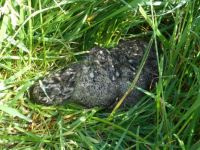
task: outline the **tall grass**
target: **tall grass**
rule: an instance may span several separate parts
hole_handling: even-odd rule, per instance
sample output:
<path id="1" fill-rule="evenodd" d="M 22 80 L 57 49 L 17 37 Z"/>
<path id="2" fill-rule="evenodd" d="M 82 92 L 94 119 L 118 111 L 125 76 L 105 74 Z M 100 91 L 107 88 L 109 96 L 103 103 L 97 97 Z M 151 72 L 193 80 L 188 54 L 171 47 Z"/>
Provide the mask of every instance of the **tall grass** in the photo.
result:
<path id="1" fill-rule="evenodd" d="M 61 1 L 39 0 L 2 0 L 0 3 L 0 145 L 1 149 L 117 149 L 186 149 L 195 150 L 200 147 L 200 121 L 200 46 L 200 2 L 197 0 L 178 0 L 174 1 L 168 0 L 163 1 L 121 0 L 116 1 L 114 0 L 107 1 L 103 0 L 66 0 Z M 141 38 L 152 39 L 155 44 L 155 48 L 157 55 L 159 74 L 157 85 L 153 91 L 146 91 L 146 96 L 141 99 L 138 104 L 126 111 L 116 111 L 110 119 L 110 113 L 97 108 L 87 109 L 72 104 L 64 106 L 54 106 L 48 107 L 32 104 L 26 95 L 28 88 L 32 85 L 34 81 L 48 73 L 48 71 L 65 66 L 71 62 L 76 61 L 92 47 L 95 45 L 106 47 L 114 47 L 121 38 Z"/>

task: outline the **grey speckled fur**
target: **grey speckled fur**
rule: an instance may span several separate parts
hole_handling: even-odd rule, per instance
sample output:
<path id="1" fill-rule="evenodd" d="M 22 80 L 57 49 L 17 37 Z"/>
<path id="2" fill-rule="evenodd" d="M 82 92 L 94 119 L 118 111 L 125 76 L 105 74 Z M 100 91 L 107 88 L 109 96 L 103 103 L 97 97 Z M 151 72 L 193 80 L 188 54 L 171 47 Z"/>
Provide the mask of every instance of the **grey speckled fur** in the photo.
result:
<path id="1" fill-rule="evenodd" d="M 104 108 L 108 108 L 112 106 L 120 99 L 127 90 L 135 76 L 138 67 L 141 62 L 147 43 L 141 40 L 131 40 L 129 41 L 121 41 L 117 47 L 108 50 L 103 48 L 96 47 L 92 49 L 87 57 L 83 60 L 57 72 L 51 74 L 45 77 L 37 82 L 31 87 L 30 92 L 31 100 L 37 103 L 48 105 L 53 105 L 62 104 L 66 102 L 70 102 L 77 103 L 83 105 L 87 107 L 94 107 L 96 106 Z M 151 49 L 149 56 L 137 83 L 137 86 L 148 90 L 151 82 L 157 73 L 157 69 L 155 52 Z M 136 103 L 142 97 L 142 93 L 135 89 L 125 100 L 122 106 L 132 105 Z"/>

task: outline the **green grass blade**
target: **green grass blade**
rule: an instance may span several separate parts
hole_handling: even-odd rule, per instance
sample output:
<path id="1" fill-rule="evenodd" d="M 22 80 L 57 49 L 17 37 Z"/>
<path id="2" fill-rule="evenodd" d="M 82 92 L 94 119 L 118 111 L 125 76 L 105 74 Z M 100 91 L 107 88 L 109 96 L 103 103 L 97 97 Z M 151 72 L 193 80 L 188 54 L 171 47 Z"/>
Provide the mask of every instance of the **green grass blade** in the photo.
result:
<path id="1" fill-rule="evenodd" d="M 20 113 L 19 111 L 15 109 L 1 104 L 0 106 L 0 110 L 9 114 L 10 116 L 15 117 L 19 117 L 19 118 L 29 122 L 31 122 L 33 121 L 29 118 Z"/>

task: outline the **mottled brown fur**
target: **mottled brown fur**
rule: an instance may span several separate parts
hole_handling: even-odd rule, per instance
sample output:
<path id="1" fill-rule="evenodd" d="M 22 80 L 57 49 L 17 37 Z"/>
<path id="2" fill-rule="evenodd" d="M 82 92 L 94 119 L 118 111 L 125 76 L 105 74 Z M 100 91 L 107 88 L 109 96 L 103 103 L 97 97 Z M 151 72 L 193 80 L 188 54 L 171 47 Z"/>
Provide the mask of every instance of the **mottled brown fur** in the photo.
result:
<path id="1" fill-rule="evenodd" d="M 146 48 L 147 47 L 147 43 L 141 40 L 131 40 L 129 41 L 121 41 L 117 47 L 109 49 L 102 48 L 96 47 L 92 49 L 87 57 L 83 60 L 71 65 L 67 68 L 51 74 L 45 77 L 41 80 L 36 82 L 31 88 L 30 93 L 32 101 L 42 104 L 49 105 L 54 105 L 61 104 L 69 102 L 77 103 L 83 105 L 87 107 L 93 107 L 97 106 L 99 107 L 108 108 L 115 103 L 118 99 L 122 97 L 127 90 L 135 76 L 139 65 L 140 64 Z M 150 52 L 149 56 L 137 83 L 136 85 L 144 89 L 148 90 L 149 87 L 154 75 L 157 74 L 156 56 L 153 48 Z M 123 106 L 129 106 L 134 104 L 142 97 L 142 93 L 136 89 L 124 100 Z"/>

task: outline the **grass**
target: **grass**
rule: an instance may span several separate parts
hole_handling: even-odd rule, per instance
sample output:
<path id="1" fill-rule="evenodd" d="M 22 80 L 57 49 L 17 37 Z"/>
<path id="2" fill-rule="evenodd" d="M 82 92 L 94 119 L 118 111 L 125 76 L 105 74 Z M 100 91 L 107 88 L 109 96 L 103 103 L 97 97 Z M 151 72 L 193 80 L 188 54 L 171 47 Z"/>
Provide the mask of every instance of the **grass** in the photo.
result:
<path id="1" fill-rule="evenodd" d="M 17 1 L 11 0 L 1 0 L 0 5 L 0 98 L 0 149 L 7 149 L 99 149 L 167 149 L 197 150 L 200 146 L 200 121 L 200 46 L 200 9 L 199 11 L 200 3 L 198 0 L 179 0 L 173 1 L 169 0 L 152 2 L 152 1 L 145 2 L 141 0 L 112 0 L 108 1 L 102 0 L 70 0 L 66 1 L 34 0 L 36 1 L 26 0 Z M 71 62 L 76 61 L 91 48 L 95 45 L 106 47 L 115 46 L 121 38 L 146 38 L 154 41 L 157 54 L 159 73 L 158 83 L 153 91 L 144 91 L 147 95 L 141 99 L 138 104 L 126 111 L 122 111 L 116 110 L 110 118 L 110 112 L 103 111 L 97 108 L 87 109 L 74 105 L 45 107 L 31 103 L 26 95 L 28 88 L 40 77 L 45 75 L 51 70 L 62 67 Z"/>

